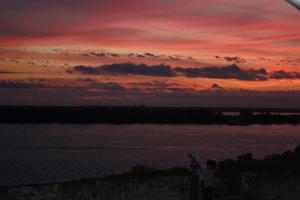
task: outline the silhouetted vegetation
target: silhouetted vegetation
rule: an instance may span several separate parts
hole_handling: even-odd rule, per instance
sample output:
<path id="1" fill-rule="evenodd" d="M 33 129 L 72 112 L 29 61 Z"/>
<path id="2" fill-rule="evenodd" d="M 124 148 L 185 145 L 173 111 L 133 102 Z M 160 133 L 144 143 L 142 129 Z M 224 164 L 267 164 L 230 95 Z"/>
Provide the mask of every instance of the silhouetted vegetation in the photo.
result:
<path id="1" fill-rule="evenodd" d="M 238 194 L 240 191 L 241 180 L 241 176 L 243 172 L 253 172 L 257 174 L 267 174 L 271 175 L 278 176 L 282 174 L 291 174 L 300 178 L 300 145 L 293 151 L 288 151 L 281 154 L 274 154 L 267 156 L 263 159 L 253 159 L 251 153 L 246 154 L 238 156 L 236 160 L 230 159 L 225 160 L 218 163 L 217 176 L 221 178 L 224 182 L 228 189 L 231 194 Z M 105 179 L 109 179 L 132 178 L 136 177 L 139 178 L 154 177 L 171 176 L 189 176 L 193 173 L 185 168 L 175 168 L 160 170 L 154 168 L 150 168 L 143 166 L 134 166 L 130 172 L 124 174 L 105 177 Z"/>
<path id="2" fill-rule="evenodd" d="M 238 194 L 240 191 L 241 180 L 241 176 L 243 172 L 253 172 L 257 174 L 268 174 L 278 176 L 281 174 L 290 174 L 295 175 L 300 177 L 300 145 L 293 151 L 288 151 L 281 154 L 274 154 L 267 156 L 263 159 L 253 159 L 251 153 L 246 154 L 238 156 L 236 160 L 229 159 L 222 161 L 218 162 L 217 176 L 220 177 L 228 188 L 231 194 Z M 116 175 L 107 177 L 108 178 L 118 178 L 139 177 L 143 178 L 147 177 L 176 176 L 184 176 L 191 175 L 191 171 L 185 168 L 175 168 L 160 170 L 154 168 L 150 168 L 143 166 L 134 166 L 129 173 L 120 175 Z"/>
<path id="3" fill-rule="evenodd" d="M 224 124 L 237 125 L 260 124 L 300 124 L 300 110 L 286 109 L 248 108 L 250 109 L 240 108 L 206 108 L 190 107 L 186 108 L 168 107 L 145 107 L 141 106 L 131 107 L 110 107 L 106 106 L 102 107 L 49 107 L 27 106 L 0 106 L 0 123 L 97 123 L 120 124 L 196 124 Z M 226 112 L 228 113 L 232 112 L 241 113 L 237 115 L 223 114 Z"/>
<path id="4" fill-rule="evenodd" d="M 272 175 L 277 176 L 281 174 L 292 174 L 300 177 L 300 145 L 293 151 L 288 151 L 281 154 L 274 154 L 267 156 L 261 160 L 253 159 L 252 154 L 248 153 L 240 156 L 238 156 L 237 160 L 233 160 L 229 159 L 219 162 L 219 167 L 217 173 L 217 175 L 221 177 L 224 181 L 231 193 L 236 194 L 239 192 L 240 187 L 241 173 L 251 171 L 249 172 L 254 172 L 257 174 L 268 174 Z"/>
<path id="5" fill-rule="evenodd" d="M 243 172 L 253 172 L 257 174 L 268 174 L 278 176 L 281 174 L 290 174 L 295 175 L 300 177 L 300 145 L 293 151 L 288 151 L 281 154 L 274 154 L 267 156 L 263 159 L 256 159 L 252 158 L 252 154 L 250 153 L 238 156 L 236 160 L 230 159 L 225 160 L 218 163 L 217 176 L 220 177 L 228 188 L 231 194 L 238 194 L 240 191 L 241 180 L 241 176 Z M 176 176 L 184 176 L 191 175 L 191 171 L 187 169 L 183 168 L 175 168 L 160 170 L 154 168 L 150 168 L 143 166 L 134 166 L 129 173 L 120 175 L 116 175 L 107 177 L 108 178 L 118 178 L 139 177 L 143 178 L 147 177 Z"/>
<path id="6" fill-rule="evenodd" d="M 118 175 L 113 175 L 106 177 L 107 179 L 122 178 L 130 178 L 137 177 L 141 178 L 150 177 L 155 177 L 174 176 L 182 176 L 191 175 L 191 172 L 186 168 L 182 168 L 176 167 L 168 169 L 158 169 L 139 165 L 132 167 L 130 171 L 127 173 L 122 174 Z"/>

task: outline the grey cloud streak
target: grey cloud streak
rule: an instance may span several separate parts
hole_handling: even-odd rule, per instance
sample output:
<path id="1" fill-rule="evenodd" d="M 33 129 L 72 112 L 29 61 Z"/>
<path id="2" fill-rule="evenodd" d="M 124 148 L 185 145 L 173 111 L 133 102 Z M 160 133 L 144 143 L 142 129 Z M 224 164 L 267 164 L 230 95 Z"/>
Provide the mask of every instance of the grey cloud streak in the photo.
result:
<path id="1" fill-rule="evenodd" d="M 50 80 L 42 79 L 26 79 L 24 80 L 0 80 L 0 89 L 12 89 L 33 90 L 37 90 L 44 89 L 48 90 L 65 89 L 93 89 L 112 92 L 118 92 L 127 91 L 127 88 L 123 86 L 119 83 L 113 82 L 98 82 L 91 79 L 87 79 L 77 80 L 83 82 L 88 83 L 83 86 L 73 85 L 75 84 L 68 85 L 56 83 L 58 81 L 56 81 L 49 79 Z"/>
<path id="2" fill-rule="evenodd" d="M 3 88 L 10 89 L 38 89 L 45 88 L 48 86 L 40 82 L 31 82 L 8 80 L 0 80 L 0 88 L 3 89 Z"/>
<path id="3" fill-rule="evenodd" d="M 176 73 L 170 66 L 162 64 L 158 65 L 150 66 L 148 66 L 144 64 L 138 64 L 125 63 L 121 64 L 117 64 L 103 65 L 98 67 L 84 66 L 76 66 L 72 68 L 74 69 L 66 71 L 69 73 L 76 72 L 83 74 L 94 75 L 122 75 L 132 74 L 137 75 L 154 76 L 167 77 L 171 77 L 176 76 Z"/>
<path id="4" fill-rule="evenodd" d="M 217 67 L 213 66 L 200 68 L 192 68 L 190 67 L 186 68 L 180 67 L 172 68 L 171 66 L 163 64 L 157 65 L 152 65 L 152 66 L 143 64 L 123 63 L 117 64 L 109 64 L 95 67 L 91 66 L 76 66 L 68 70 L 67 69 L 67 73 L 78 73 L 88 75 L 127 75 L 131 74 L 136 75 L 152 76 L 161 77 L 169 77 L 184 76 L 188 78 L 200 78 L 223 79 L 233 79 L 247 81 L 265 81 L 271 79 L 300 79 L 300 72 L 279 71 L 267 72 L 265 68 L 255 69 L 241 69 L 238 65 L 234 64 L 226 66 L 221 67 Z"/>
<path id="5" fill-rule="evenodd" d="M 186 62 L 198 64 L 200 63 L 197 60 L 190 56 L 174 55 L 169 55 L 157 54 L 149 52 L 141 53 L 131 53 L 133 52 L 123 54 L 119 53 L 112 52 L 108 52 L 105 50 L 101 51 L 95 51 L 85 52 L 78 55 L 80 55 L 84 57 L 104 58 L 125 58 L 144 59 L 152 59 L 154 58 L 166 61 L 175 61 Z"/>
<path id="6" fill-rule="evenodd" d="M 185 76 L 191 78 L 203 78 L 224 79 L 230 79 L 245 80 L 250 81 L 267 80 L 268 78 L 266 77 L 267 73 L 265 69 L 247 69 L 249 70 L 242 69 L 238 66 L 234 64 L 229 66 L 221 67 L 215 67 L 193 68 L 176 68 L 176 71 L 181 73 Z"/>
<path id="7" fill-rule="evenodd" d="M 4 70 L 0 70 L 0 74 L 16 74 L 20 72 L 10 71 Z"/>

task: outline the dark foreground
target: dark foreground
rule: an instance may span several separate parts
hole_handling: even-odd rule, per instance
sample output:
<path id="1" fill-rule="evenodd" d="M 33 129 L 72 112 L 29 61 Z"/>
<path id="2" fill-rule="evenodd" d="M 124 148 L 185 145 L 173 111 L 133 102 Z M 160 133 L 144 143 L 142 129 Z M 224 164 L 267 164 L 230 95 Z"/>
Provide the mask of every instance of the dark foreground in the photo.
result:
<path id="1" fill-rule="evenodd" d="M 107 106 L 99 107 L 50 107 L 28 106 L 0 106 L 0 123 L 75 123 L 79 124 L 90 123 L 127 124 L 224 124 L 237 125 L 260 124 L 300 124 L 300 110 L 294 109 L 281 109 L 259 108 L 204 108 L 192 107 L 188 108 L 164 107 L 111 107 Z"/>
<path id="2" fill-rule="evenodd" d="M 34 199 L 38 200 L 59 199 L 57 200 L 70 199 L 76 200 L 83 199 L 100 199 L 115 200 L 119 199 L 128 200 L 150 200 L 154 199 L 161 200 L 191 200 L 193 188 L 191 180 L 191 173 L 188 169 L 175 168 L 167 170 L 159 170 L 139 166 L 132 168 L 132 171 L 126 174 L 94 179 L 89 179 L 71 182 L 46 184 L 35 185 L 13 186 L 0 187 L 0 200 L 29 200 Z M 262 200 L 273 199 L 281 200 L 300 199 L 300 145 L 293 151 L 288 151 L 282 154 L 273 154 L 261 160 L 256 160 L 251 157 L 251 154 L 240 155 L 237 160 L 227 160 L 220 162 L 217 174 L 224 182 L 228 190 L 218 199 Z M 243 180 L 245 174 L 253 174 L 253 181 Z"/>

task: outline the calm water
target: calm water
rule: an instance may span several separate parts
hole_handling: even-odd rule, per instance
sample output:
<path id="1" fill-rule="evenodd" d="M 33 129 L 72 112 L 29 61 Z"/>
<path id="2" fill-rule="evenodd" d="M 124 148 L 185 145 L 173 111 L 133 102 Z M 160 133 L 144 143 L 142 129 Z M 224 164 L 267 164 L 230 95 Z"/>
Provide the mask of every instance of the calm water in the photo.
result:
<path id="1" fill-rule="evenodd" d="M 223 126 L 157 125 L 59 125 L 0 125 L 0 185 L 46 182 L 69 180 L 113 174 L 125 172 L 137 164 L 164 168 L 176 166 L 185 166 L 189 163 L 185 155 L 190 152 L 195 154 L 202 162 L 209 158 L 216 159 L 233 158 L 237 155 L 251 151 L 257 158 L 275 152 L 281 152 L 295 148 L 300 142 L 300 126 L 279 125 L 267 126 L 260 125 L 246 126 Z"/>

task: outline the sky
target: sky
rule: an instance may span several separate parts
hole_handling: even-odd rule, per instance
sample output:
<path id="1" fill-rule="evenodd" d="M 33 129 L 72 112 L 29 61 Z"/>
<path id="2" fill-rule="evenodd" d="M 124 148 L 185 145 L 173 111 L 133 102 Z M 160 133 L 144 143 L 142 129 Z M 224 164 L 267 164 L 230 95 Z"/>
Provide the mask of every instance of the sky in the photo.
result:
<path id="1" fill-rule="evenodd" d="M 277 107 L 300 108 L 300 12 L 284 0 L 254 0 L 250 1 L 230 0 L 132 0 L 128 1 L 117 0 L 1 0 L 0 5 L 0 104 L 5 105 L 131 105 L 164 106 L 263 107 Z"/>

